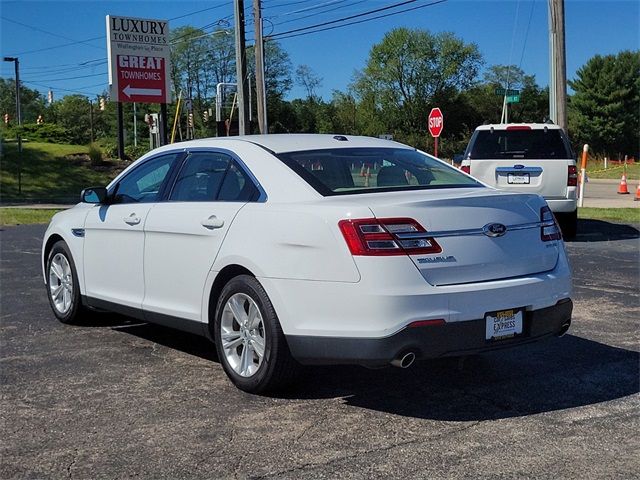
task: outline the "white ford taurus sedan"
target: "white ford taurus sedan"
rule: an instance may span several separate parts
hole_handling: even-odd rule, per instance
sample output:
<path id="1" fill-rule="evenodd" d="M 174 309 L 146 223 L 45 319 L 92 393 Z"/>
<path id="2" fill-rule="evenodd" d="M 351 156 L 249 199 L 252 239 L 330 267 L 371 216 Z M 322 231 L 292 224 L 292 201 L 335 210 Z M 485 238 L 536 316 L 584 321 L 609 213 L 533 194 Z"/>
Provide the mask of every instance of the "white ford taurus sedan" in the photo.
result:
<path id="1" fill-rule="evenodd" d="M 205 336 L 214 341 L 221 364 L 233 383 L 247 392 L 261 392 L 279 387 L 292 378 L 299 364 L 356 364 L 374 367 L 390 364 L 406 368 L 417 358 L 463 355 L 518 345 L 566 332 L 571 322 L 571 276 L 560 231 L 545 201 L 538 195 L 498 191 L 414 148 L 381 139 L 336 135 L 269 135 L 197 140 L 158 148 L 136 161 L 107 186 L 84 189 L 81 203 L 55 216 L 43 237 L 42 264 L 50 303 L 56 317 L 64 323 L 80 322 L 95 310 L 112 311 Z"/>

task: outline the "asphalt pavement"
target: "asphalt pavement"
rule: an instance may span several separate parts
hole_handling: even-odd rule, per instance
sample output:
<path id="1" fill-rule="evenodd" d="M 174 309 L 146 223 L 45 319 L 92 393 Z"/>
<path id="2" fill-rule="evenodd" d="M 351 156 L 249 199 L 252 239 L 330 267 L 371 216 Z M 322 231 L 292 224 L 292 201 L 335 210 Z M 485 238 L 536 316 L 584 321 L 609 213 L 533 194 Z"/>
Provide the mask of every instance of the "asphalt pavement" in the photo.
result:
<path id="1" fill-rule="evenodd" d="M 308 368 L 295 388 L 273 397 L 252 396 L 238 391 L 227 380 L 210 344 L 204 339 L 114 315 L 98 313 L 88 326 L 68 326 L 57 323 L 47 303 L 39 262 L 40 244 L 44 226 L 6 227 L 0 233 L 0 388 L 0 479 L 49 478 L 167 478 L 360 478 L 640 478 L 639 325 L 639 228 L 597 221 L 581 221 L 578 238 L 566 245 L 575 274 L 574 321 L 569 335 L 533 345 L 460 360 L 452 359 L 423 362 L 407 370 L 393 369 L 370 370 L 356 367 Z"/>

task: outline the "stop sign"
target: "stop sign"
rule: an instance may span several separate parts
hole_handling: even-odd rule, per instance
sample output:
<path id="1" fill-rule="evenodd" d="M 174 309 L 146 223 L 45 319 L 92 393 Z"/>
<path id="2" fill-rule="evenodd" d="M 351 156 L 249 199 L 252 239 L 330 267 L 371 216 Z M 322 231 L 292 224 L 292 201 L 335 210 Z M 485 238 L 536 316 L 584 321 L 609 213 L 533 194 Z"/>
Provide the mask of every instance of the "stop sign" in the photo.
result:
<path id="1" fill-rule="evenodd" d="M 443 115 L 440 109 L 436 107 L 432 109 L 428 117 L 428 126 L 430 134 L 434 137 L 439 137 L 443 129 Z"/>

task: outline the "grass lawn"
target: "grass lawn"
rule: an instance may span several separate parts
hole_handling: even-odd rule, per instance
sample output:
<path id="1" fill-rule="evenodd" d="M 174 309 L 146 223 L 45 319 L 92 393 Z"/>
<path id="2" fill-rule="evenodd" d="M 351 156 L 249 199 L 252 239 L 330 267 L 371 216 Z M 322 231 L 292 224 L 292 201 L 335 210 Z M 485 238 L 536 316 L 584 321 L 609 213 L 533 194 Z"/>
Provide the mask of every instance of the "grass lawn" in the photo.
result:
<path id="1" fill-rule="evenodd" d="M 604 170 L 604 161 L 589 161 L 587 167 L 587 175 L 589 178 L 600 179 L 620 179 L 624 170 L 624 166 L 610 163 L 607 170 Z M 640 163 L 627 164 L 627 180 L 636 180 L 640 179 Z M 579 163 L 578 164 L 578 168 L 580 168 Z"/>
<path id="2" fill-rule="evenodd" d="M 584 219 L 590 219 L 612 221 L 628 224 L 640 224 L 640 208 L 598 208 L 582 207 L 578 209 L 578 217 Z"/>
<path id="3" fill-rule="evenodd" d="M 60 211 L 56 209 L 34 209 L 12 208 L 0 208 L 0 226 L 4 226 L 48 223 L 54 214 Z"/>
<path id="4" fill-rule="evenodd" d="M 120 170 L 121 166 L 115 163 L 107 162 L 98 167 L 91 166 L 87 156 L 88 147 L 78 145 L 63 145 L 33 142 L 23 142 L 22 167 L 22 195 L 18 196 L 18 161 L 17 144 L 13 142 L 2 142 L 2 160 L 0 164 L 0 189 L 2 201 L 31 200 L 54 202 L 76 202 L 81 189 L 89 186 L 106 185 Z"/>

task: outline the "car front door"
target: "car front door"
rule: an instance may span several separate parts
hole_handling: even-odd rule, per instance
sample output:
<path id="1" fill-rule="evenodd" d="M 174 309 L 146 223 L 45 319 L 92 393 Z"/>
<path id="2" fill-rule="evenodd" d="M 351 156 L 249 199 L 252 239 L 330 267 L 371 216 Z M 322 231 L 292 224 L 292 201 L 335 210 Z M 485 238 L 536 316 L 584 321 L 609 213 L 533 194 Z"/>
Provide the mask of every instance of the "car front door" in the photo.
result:
<path id="1" fill-rule="evenodd" d="M 172 325 L 176 318 L 180 319 L 182 329 L 198 331 L 201 327 L 203 289 L 208 275 L 227 232 L 236 215 L 247 202 L 258 200 L 260 194 L 258 188 L 243 166 L 228 153 L 216 151 L 191 151 L 180 168 L 166 202 L 159 203 L 150 211 L 145 224 L 144 270 L 146 291 L 143 306 L 146 316 L 150 321 Z"/>
<path id="2" fill-rule="evenodd" d="M 181 153 L 172 153 L 150 158 L 133 169 L 110 189 L 108 204 L 94 206 L 86 217 L 85 226 L 84 249 L 85 292 L 89 305 L 106 308 L 140 317 L 144 290 L 143 264 L 144 242 L 144 225 L 148 214 L 161 196 L 170 172 Z"/>

